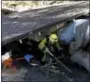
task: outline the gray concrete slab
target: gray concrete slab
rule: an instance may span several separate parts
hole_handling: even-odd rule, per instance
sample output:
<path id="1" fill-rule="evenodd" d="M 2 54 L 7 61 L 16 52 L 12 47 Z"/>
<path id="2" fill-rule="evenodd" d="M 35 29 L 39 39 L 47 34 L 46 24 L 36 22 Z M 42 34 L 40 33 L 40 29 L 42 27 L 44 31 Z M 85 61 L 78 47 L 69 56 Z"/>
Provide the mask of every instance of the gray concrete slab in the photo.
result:
<path id="1" fill-rule="evenodd" d="M 46 27 L 57 23 L 61 23 L 59 22 L 64 21 L 72 19 L 75 17 L 77 17 L 84 14 L 87 10 L 89 13 L 88 9 L 89 11 L 89 2 L 78 2 L 80 3 L 66 5 L 58 6 L 49 7 L 40 9 L 29 10 L 24 12 L 18 13 L 16 13 L 7 17 L 3 17 L 2 15 L 2 44 L 5 44 L 15 40 L 17 40 L 27 36 L 38 31 L 35 30 L 37 30 L 41 31 L 43 29 L 49 28 L 48 29 L 51 27 Z"/>

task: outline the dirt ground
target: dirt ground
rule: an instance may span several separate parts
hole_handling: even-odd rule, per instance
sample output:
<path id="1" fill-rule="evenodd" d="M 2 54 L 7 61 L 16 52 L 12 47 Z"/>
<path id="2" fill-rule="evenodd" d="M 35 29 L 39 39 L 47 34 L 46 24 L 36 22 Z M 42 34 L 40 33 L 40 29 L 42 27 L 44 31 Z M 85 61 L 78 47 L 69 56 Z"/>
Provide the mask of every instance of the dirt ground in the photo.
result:
<path id="1" fill-rule="evenodd" d="M 60 66 L 60 73 L 58 72 L 53 72 L 49 70 L 51 69 L 41 69 L 41 66 L 34 67 L 30 66 L 27 62 L 23 61 L 19 61 L 17 66 L 16 71 L 14 69 L 6 68 L 2 68 L 2 81 L 26 81 L 35 82 L 33 81 L 37 82 L 36 81 L 40 82 L 45 81 L 45 82 L 49 81 L 53 82 L 51 81 L 56 82 L 89 82 L 90 78 L 90 74 L 84 69 L 83 68 L 78 66 L 79 65 L 74 64 L 70 65 L 68 63 L 67 67 L 69 67 L 73 72 L 74 73 L 70 73 L 66 71 L 66 70 L 61 67 L 63 66 Z"/>

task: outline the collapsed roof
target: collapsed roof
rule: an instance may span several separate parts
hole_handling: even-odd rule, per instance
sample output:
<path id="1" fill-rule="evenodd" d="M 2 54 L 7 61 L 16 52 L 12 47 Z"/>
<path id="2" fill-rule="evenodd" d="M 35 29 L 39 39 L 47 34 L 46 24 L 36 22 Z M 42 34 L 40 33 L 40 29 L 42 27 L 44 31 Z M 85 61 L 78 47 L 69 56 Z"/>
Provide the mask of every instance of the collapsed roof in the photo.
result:
<path id="1" fill-rule="evenodd" d="M 32 36 L 36 34 L 38 37 L 38 32 L 40 32 L 44 34 L 46 34 L 46 31 L 48 34 L 48 29 L 50 29 L 50 27 L 49 26 L 57 24 L 63 21 L 72 20 L 74 18 L 78 17 L 82 15 L 90 13 L 89 12 L 89 1 L 80 1 L 82 2 L 77 2 L 73 4 L 64 5 L 56 6 L 49 7 L 45 8 L 30 10 L 23 12 L 17 13 L 7 16 L 2 16 L 2 44 L 6 44 L 12 42 L 12 41 L 21 39 L 28 36 L 35 38 L 36 37 Z"/>

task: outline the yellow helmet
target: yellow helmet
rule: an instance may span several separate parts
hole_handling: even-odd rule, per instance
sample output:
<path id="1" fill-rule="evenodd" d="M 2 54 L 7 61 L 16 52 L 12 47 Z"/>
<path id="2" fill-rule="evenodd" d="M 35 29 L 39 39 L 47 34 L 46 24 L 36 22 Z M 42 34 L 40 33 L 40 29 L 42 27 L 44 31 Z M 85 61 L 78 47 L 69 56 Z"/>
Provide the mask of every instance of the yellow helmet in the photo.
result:
<path id="1" fill-rule="evenodd" d="M 49 37 L 49 39 L 51 43 L 55 43 L 58 42 L 58 38 L 56 34 L 51 34 Z"/>

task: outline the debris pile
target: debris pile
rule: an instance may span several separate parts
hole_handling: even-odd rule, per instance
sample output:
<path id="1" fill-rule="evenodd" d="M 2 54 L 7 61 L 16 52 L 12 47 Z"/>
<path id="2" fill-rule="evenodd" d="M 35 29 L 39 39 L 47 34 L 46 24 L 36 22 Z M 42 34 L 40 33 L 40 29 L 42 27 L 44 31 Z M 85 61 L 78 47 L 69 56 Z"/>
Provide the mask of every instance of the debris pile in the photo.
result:
<path id="1" fill-rule="evenodd" d="M 27 38 L 10 43 L 3 46 L 2 47 L 2 66 L 4 69 L 7 68 L 13 68 L 18 69 L 18 68 L 17 64 L 23 62 L 25 63 L 23 65 L 24 67 L 26 63 L 28 65 L 28 69 L 24 68 L 24 69 L 28 70 L 24 73 L 23 80 L 29 79 L 27 80 L 38 80 L 40 81 L 45 80 L 45 82 L 48 78 L 48 81 L 60 81 L 61 78 L 64 78 L 63 81 L 63 82 L 67 80 L 64 80 L 66 79 L 70 81 L 77 81 L 77 79 L 73 78 L 72 80 L 71 76 L 72 76 L 76 77 L 74 73 L 75 73 L 75 70 L 71 68 L 76 62 L 78 65 L 78 67 L 80 67 L 84 70 L 85 68 L 88 72 L 90 71 L 89 64 L 89 53 L 90 51 L 88 50 L 89 46 L 90 39 L 89 37 L 90 33 L 89 28 L 90 30 L 89 21 L 88 19 L 78 19 L 73 21 L 69 24 L 70 25 L 66 27 L 62 33 L 61 35 L 60 30 L 59 31 L 46 36 L 45 38 L 38 42 L 33 40 L 29 38 Z M 85 81 L 86 79 L 86 74 L 85 76 Z"/>

